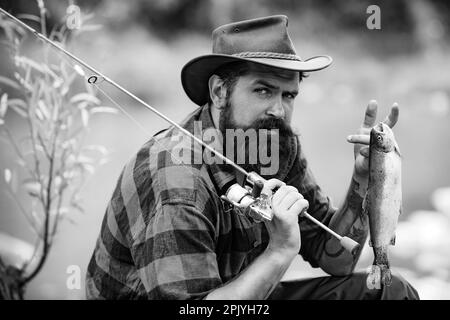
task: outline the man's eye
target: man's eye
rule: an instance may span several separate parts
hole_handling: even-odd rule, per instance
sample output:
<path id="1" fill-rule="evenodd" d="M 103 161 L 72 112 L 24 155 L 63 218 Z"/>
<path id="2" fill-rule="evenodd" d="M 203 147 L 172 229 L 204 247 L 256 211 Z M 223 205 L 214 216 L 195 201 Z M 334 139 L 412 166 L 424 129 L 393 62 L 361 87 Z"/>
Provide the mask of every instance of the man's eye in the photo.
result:
<path id="1" fill-rule="evenodd" d="M 256 92 L 259 94 L 263 95 L 267 95 L 271 92 L 268 89 L 264 88 L 259 88 L 255 89 L 255 93 Z"/>
<path id="2" fill-rule="evenodd" d="M 290 93 L 287 93 L 283 96 L 286 98 L 290 100 L 291 100 L 295 99 L 295 95 Z"/>

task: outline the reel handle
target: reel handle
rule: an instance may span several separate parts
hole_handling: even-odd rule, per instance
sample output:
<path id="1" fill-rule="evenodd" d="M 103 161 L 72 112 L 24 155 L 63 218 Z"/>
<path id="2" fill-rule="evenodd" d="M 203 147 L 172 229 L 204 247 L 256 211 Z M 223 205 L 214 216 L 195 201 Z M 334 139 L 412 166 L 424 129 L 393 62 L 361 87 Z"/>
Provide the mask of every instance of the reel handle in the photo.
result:
<path id="1" fill-rule="evenodd" d="M 346 236 L 343 237 L 341 237 L 340 242 L 340 243 L 344 249 L 345 249 L 353 255 L 355 255 L 358 250 L 359 250 L 360 246 L 361 245 L 352 239 Z"/>

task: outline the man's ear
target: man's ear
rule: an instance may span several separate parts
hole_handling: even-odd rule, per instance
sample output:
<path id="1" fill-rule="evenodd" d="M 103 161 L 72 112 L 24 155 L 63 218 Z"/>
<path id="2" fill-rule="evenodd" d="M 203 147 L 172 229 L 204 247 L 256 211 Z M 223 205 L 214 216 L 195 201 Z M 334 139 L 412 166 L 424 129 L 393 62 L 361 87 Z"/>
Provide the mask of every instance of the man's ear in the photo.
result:
<path id="1" fill-rule="evenodd" d="M 209 88 L 209 92 L 210 98 L 213 104 L 217 109 L 221 109 L 225 107 L 225 106 L 227 91 L 224 81 L 218 76 L 214 74 L 209 78 L 208 84 Z"/>

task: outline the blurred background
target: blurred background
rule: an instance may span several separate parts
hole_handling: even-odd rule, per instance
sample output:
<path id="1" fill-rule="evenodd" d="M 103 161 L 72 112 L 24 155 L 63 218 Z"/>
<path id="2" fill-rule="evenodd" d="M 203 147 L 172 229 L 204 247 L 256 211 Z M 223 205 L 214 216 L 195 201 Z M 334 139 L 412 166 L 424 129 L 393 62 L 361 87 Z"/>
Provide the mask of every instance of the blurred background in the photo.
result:
<path id="1" fill-rule="evenodd" d="M 215 27 L 229 22 L 275 14 L 286 14 L 289 18 L 289 31 L 299 55 L 304 58 L 324 54 L 332 56 L 335 62 L 326 70 L 312 74 L 302 83 L 294 112 L 293 125 L 299 129 L 306 155 L 320 185 L 338 206 L 343 199 L 349 184 L 353 166 L 353 148 L 345 139 L 360 126 L 368 100 L 375 99 L 379 102 L 379 121 L 383 120 L 394 101 L 400 105 L 400 119 L 394 130 L 403 156 L 403 210 L 397 232 L 397 244 L 390 250 L 392 266 L 414 285 L 423 299 L 450 299 L 450 74 L 447 69 L 450 64 L 450 3 L 444 0 L 380 1 L 359 0 L 341 1 L 255 0 L 251 1 L 189 0 L 99 0 L 67 1 L 46 0 L 47 22 L 50 27 L 61 23 L 70 4 L 78 4 L 84 16 L 91 16 L 84 32 L 70 38 L 69 50 L 174 120 L 180 121 L 197 107 L 186 97 L 181 85 L 180 71 L 185 63 L 196 56 L 211 52 L 210 33 Z M 123 166 L 152 134 L 169 125 L 119 92 L 105 87 L 106 91 L 146 128 L 146 133 L 123 114 L 99 114 L 90 118 L 86 142 L 102 145 L 110 151 L 109 161 L 94 172 L 82 189 L 80 203 L 85 213 L 69 212 L 59 227 L 51 252 L 42 270 L 27 288 L 25 299 L 84 299 L 84 275 L 98 235 L 105 210 Z M 4 190 L 6 182 L 0 179 L 0 241 L 0 246 L 7 246 L 8 235 L 32 244 L 35 240 L 18 208 Z M 28 0 L 0 1 L 0 6 L 14 14 L 39 14 L 37 2 Z M 321 274 L 297 258 L 284 278 L 290 279 Z M 381 30 L 369 30 L 366 25 L 368 5 L 378 5 L 381 11 Z M 11 78 L 16 70 L 3 44 L 0 53 L 0 75 Z M 0 141 L 0 170 L 12 167 L 17 161 L 9 146 Z M 24 55 L 32 57 L 42 52 L 42 43 L 29 34 L 22 47 Z M 81 289 L 68 289 L 68 266 L 79 266 L 82 273 Z M 4 121 L 17 135 L 21 135 L 21 118 L 9 111 Z M 366 268 L 372 263 L 373 253 L 367 245 L 357 267 Z M 98 97 L 104 106 L 114 106 L 99 93 Z M 24 206 L 28 205 L 27 194 L 19 194 Z M 38 23 L 27 21 L 32 27 L 39 28 Z M 10 96 L 21 94 L 10 90 Z M 10 89 L 2 87 L 2 93 Z"/>

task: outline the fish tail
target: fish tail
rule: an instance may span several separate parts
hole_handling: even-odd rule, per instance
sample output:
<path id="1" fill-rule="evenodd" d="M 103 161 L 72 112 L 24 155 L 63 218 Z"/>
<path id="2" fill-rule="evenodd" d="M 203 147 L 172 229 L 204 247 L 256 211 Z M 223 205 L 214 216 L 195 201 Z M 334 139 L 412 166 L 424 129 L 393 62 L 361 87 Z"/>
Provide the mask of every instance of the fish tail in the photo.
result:
<path id="1" fill-rule="evenodd" d="M 375 256 L 374 265 L 375 265 L 380 268 L 380 275 L 381 283 L 386 286 L 390 286 L 392 277 L 390 269 L 390 266 L 388 258 L 388 253 L 387 246 L 382 246 L 378 248 L 373 249 L 375 250 Z"/>
<path id="2" fill-rule="evenodd" d="M 368 289 L 381 289 L 382 285 L 385 286 L 390 286 L 392 279 L 388 257 L 387 252 L 387 246 L 383 246 L 379 247 L 374 247 L 374 252 L 375 258 L 372 265 L 369 270 L 368 276 L 366 282 Z"/>
<path id="3" fill-rule="evenodd" d="M 381 289 L 383 285 L 384 286 L 390 286 L 392 282 L 392 274 L 389 266 L 387 265 L 377 265 L 374 263 L 373 265 L 369 267 L 369 270 L 368 275 L 366 280 L 366 284 L 369 289 Z"/>
<path id="4" fill-rule="evenodd" d="M 391 237 L 390 245 L 395 245 L 396 240 L 396 236 L 394 234 L 392 238 Z"/>
<path id="5" fill-rule="evenodd" d="M 390 286 L 392 282 L 392 275 L 389 266 L 380 266 L 381 270 L 381 283 L 385 286 Z"/>
<path id="6" fill-rule="evenodd" d="M 368 289 L 381 289 L 381 275 L 380 270 L 377 265 L 373 265 L 369 267 L 368 275 L 366 281 L 366 285 Z"/>

